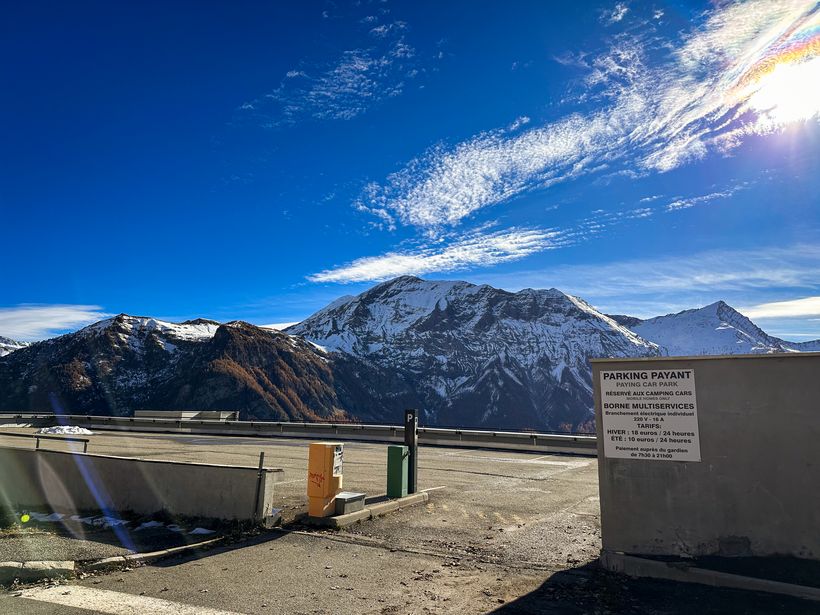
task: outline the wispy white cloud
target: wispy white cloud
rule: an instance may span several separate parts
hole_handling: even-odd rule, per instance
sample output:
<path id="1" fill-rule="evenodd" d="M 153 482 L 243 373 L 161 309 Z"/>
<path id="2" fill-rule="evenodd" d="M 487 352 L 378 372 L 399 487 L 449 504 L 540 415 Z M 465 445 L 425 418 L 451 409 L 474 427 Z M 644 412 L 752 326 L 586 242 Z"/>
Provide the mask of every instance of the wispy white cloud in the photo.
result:
<path id="1" fill-rule="evenodd" d="M 458 271 L 475 266 L 487 266 L 519 259 L 539 251 L 568 247 L 587 241 L 616 226 L 652 217 L 658 213 L 668 213 L 728 197 L 741 188 L 732 188 L 700 196 L 679 197 L 666 206 L 654 207 L 644 205 L 660 197 L 640 200 L 644 206 L 615 211 L 595 210 L 588 216 L 561 228 L 542 229 L 536 228 L 525 229 L 524 235 L 520 235 L 520 229 L 489 232 L 486 225 L 472 231 L 466 240 L 462 239 L 453 243 L 451 236 L 439 237 L 433 245 L 426 245 L 407 252 L 391 252 L 381 256 L 369 257 L 307 277 L 313 282 L 326 282 L 377 281 L 392 277 L 384 272 L 391 271 L 395 275 Z M 520 248 L 509 253 L 509 258 L 491 258 L 482 248 L 504 244 L 511 238 L 519 236 L 529 238 L 540 236 L 550 240 L 523 244 L 509 243 Z M 396 223 L 388 211 L 372 212 L 380 217 L 382 224 L 392 226 Z"/>
<path id="2" fill-rule="evenodd" d="M 513 121 L 508 128 L 508 131 L 512 132 L 515 131 L 531 122 L 531 118 L 527 116 L 520 116 Z"/>
<path id="3" fill-rule="evenodd" d="M 475 211 L 503 201 L 529 190 L 581 175 L 587 171 L 591 160 L 588 154 L 609 146 L 606 141 L 624 139 L 613 130 L 604 116 L 591 123 L 579 116 L 572 116 L 545 129 L 535 129 L 510 137 L 507 129 L 485 133 L 452 149 L 438 146 L 400 171 L 391 175 L 384 185 L 368 184 L 358 205 L 395 214 L 403 223 L 428 228 L 456 224 Z"/>
<path id="4" fill-rule="evenodd" d="M 323 271 L 308 277 L 312 282 L 338 282 L 342 283 L 383 280 L 402 275 L 458 271 L 466 268 L 488 266 L 518 260 L 534 253 L 560 246 L 563 241 L 559 232 L 538 229 L 514 228 L 496 232 L 477 232 L 443 247 L 425 245 L 409 251 L 393 252 L 378 256 L 361 258 L 340 267 Z"/>
<path id="5" fill-rule="evenodd" d="M 751 318 L 758 318 L 762 319 L 769 318 L 799 317 L 820 316 L 820 296 L 811 296 L 797 299 L 764 303 L 742 309 L 743 313 Z"/>
<path id="6" fill-rule="evenodd" d="M 103 312 L 101 306 L 91 305 L 23 305 L 0 308 L 0 335 L 20 341 L 31 341 L 43 339 L 89 324 L 110 316 Z"/>
<path id="7" fill-rule="evenodd" d="M 598 102 L 598 111 L 576 114 L 518 133 L 501 129 L 483 132 L 459 144 L 435 146 L 380 183 L 368 184 L 357 206 L 390 215 L 402 223 L 435 232 L 458 223 L 480 209 L 506 202 L 518 195 L 602 170 L 640 174 L 667 171 L 712 153 L 725 153 L 738 145 L 748 134 L 764 134 L 780 128 L 790 119 L 820 118 L 820 100 L 804 92 L 797 109 L 783 95 L 770 101 L 780 79 L 808 89 L 820 65 L 803 39 L 816 40 L 814 30 L 820 23 L 820 12 L 810 0 L 754 0 L 721 5 L 706 15 L 700 25 L 684 35 L 660 63 L 648 64 L 647 56 L 662 54 L 667 44 L 653 46 L 635 35 L 617 37 L 610 51 L 597 57 L 568 56 L 559 61 L 587 67 L 584 98 Z M 779 75 L 771 68 L 779 62 L 791 64 L 797 74 Z"/>
<path id="8" fill-rule="evenodd" d="M 733 299 L 740 305 L 748 305 L 768 297 L 803 297 L 820 289 L 820 246 L 798 244 L 787 247 L 770 247 L 751 250 L 720 250 L 688 255 L 618 261 L 600 264 L 564 265 L 546 269 L 483 275 L 481 281 L 509 289 L 556 287 L 585 298 L 604 310 L 626 312 L 639 317 L 647 317 L 700 305 L 720 299 Z M 807 309 L 805 303 L 788 309 Z M 758 317 L 763 313 L 751 309 Z"/>
<path id="9" fill-rule="evenodd" d="M 602 21 L 607 24 L 612 24 L 620 22 L 626 15 L 629 11 L 628 6 L 624 3 L 617 3 L 612 9 L 603 11 L 601 15 Z"/>
<path id="10" fill-rule="evenodd" d="M 673 211 L 690 208 L 700 204 L 707 204 L 713 201 L 730 197 L 739 189 L 737 188 L 714 192 L 708 194 L 685 198 L 677 198 L 666 205 L 666 211 Z"/>
<path id="11" fill-rule="evenodd" d="M 288 71 L 276 89 L 266 95 L 240 105 L 240 110 L 264 126 L 271 128 L 291 125 L 305 119 L 332 120 L 348 120 L 362 114 L 377 104 L 402 93 L 407 83 L 418 75 L 415 48 L 407 42 L 405 34 L 407 24 L 397 21 L 392 23 L 378 25 L 369 29 L 368 43 L 360 48 L 343 51 L 334 61 L 321 65 L 304 65 Z M 376 18 L 370 15 L 365 23 L 372 25 Z"/>

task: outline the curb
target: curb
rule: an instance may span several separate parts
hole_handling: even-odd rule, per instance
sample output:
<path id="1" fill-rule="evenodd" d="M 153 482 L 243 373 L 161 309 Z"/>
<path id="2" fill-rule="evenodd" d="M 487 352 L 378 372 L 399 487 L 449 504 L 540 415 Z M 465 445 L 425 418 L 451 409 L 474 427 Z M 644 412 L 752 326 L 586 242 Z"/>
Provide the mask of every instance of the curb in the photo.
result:
<path id="1" fill-rule="evenodd" d="M 52 578 L 67 578 L 75 575 L 75 561 L 49 561 L 10 562 L 0 562 L 0 585 L 10 585 L 16 580 L 23 582 L 28 582 Z"/>
<path id="2" fill-rule="evenodd" d="M 371 519 L 404 508 L 428 501 L 430 495 L 426 492 L 419 492 L 402 498 L 371 505 L 361 510 L 343 515 L 327 517 L 312 517 L 305 515 L 298 520 L 304 523 L 316 527 L 339 529 L 360 521 Z"/>
<path id="3" fill-rule="evenodd" d="M 604 568 L 633 577 L 646 577 L 713 586 L 777 594 L 815 601 L 820 601 L 820 588 L 800 585 L 756 577 L 752 577 L 683 565 L 676 563 L 660 561 L 637 556 L 632 556 L 617 552 L 603 551 L 601 555 L 601 562 Z"/>
<path id="4" fill-rule="evenodd" d="M 116 569 L 135 564 L 145 564 L 166 557 L 209 546 L 226 540 L 225 536 L 218 537 L 195 543 L 150 552 L 130 554 L 122 556 L 116 556 L 94 560 L 86 560 L 75 562 L 82 571 L 99 571 Z"/>
<path id="5" fill-rule="evenodd" d="M 166 557 L 209 546 L 225 540 L 227 538 L 222 536 L 195 543 L 150 552 L 130 554 L 122 556 L 116 556 L 93 560 L 63 561 L 36 561 L 18 562 L 14 561 L 0 562 L 0 586 L 10 585 L 16 581 L 27 583 L 45 579 L 74 577 L 77 572 L 89 572 L 121 569 L 127 566 L 145 564 Z"/>

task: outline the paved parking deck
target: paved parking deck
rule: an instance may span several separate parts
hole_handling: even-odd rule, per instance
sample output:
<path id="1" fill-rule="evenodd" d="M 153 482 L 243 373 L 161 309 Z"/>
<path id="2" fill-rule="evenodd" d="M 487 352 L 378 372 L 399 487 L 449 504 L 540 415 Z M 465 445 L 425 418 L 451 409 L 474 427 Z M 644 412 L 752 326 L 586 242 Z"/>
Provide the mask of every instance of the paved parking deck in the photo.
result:
<path id="1" fill-rule="evenodd" d="M 654 582 L 633 582 L 598 570 L 595 564 L 600 547 L 596 460 L 592 458 L 495 451 L 421 447 L 419 462 L 419 488 L 431 491 L 430 502 L 337 531 L 318 531 L 291 525 L 243 545 L 216 549 L 200 556 L 171 559 L 152 566 L 75 581 L 57 590 L 32 589 L 0 596 L 0 612 L 51 613 L 162 613 L 209 608 L 217 612 L 262 613 L 477 613 L 499 610 L 504 613 L 623 612 L 716 612 L 712 606 L 749 604 L 748 612 L 812 612 L 801 602 Z M 284 468 L 285 474 L 275 494 L 287 522 L 304 510 L 308 441 L 298 440 L 100 432 L 91 437 L 89 452 L 163 459 L 255 465 L 262 450 L 267 466 Z M 344 472 L 345 488 L 377 495 L 385 492 L 386 445 L 346 442 Z"/>
<path id="2" fill-rule="evenodd" d="M 346 529 L 343 533 L 376 543 L 389 542 L 391 547 L 451 554 L 470 554 L 473 558 L 519 566 L 555 567 L 596 557 L 599 548 L 596 460 L 592 458 L 497 451 L 424 447 L 420 448 L 418 489 L 431 489 L 431 501 L 423 507 Z M 88 452 L 146 458 L 246 465 L 256 465 L 260 451 L 265 453 L 265 466 L 284 468 L 284 476 L 274 494 L 286 522 L 305 510 L 308 441 L 276 438 L 254 438 L 101 432 L 92 436 Z M 381 444 L 351 442 L 345 443 L 344 488 L 376 495 L 385 493 L 387 447 Z M 48 442 L 47 446 L 58 447 L 66 445 Z M 0 446 L 9 440 L 0 436 Z M 15 446 L 27 441 L 15 439 Z"/>

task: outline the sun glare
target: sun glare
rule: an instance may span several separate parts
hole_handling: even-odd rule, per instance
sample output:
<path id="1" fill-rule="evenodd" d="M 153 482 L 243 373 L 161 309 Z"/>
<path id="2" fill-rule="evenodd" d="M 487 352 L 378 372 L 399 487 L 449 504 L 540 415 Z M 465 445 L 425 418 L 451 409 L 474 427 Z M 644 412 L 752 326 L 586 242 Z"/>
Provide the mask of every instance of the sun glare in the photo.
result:
<path id="1" fill-rule="evenodd" d="M 761 79 L 748 101 L 749 107 L 757 112 L 763 122 L 779 125 L 820 118 L 820 56 L 808 61 L 796 64 L 781 64 Z"/>

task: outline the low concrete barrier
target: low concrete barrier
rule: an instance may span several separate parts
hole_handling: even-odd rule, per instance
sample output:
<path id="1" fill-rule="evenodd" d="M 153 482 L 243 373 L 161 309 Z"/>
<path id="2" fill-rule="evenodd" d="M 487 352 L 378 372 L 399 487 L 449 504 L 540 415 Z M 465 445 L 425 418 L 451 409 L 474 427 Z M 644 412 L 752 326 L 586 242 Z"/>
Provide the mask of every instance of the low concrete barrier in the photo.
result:
<path id="1" fill-rule="evenodd" d="M 5 427 L 41 427 L 56 425 L 56 416 L 52 413 L 32 413 L 17 412 L 13 413 L 0 413 L 0 426 Z"/>
<path id="2" fill-rule="evenodd" d="M 116 514 L 127 512 L 149 515 L 163 510 L 178 515 L 233 520 L 260 520 L 270 516 L 273 508 L 274 483 L 282 479 L 283 470 L 240 466 L 231 466 L 129 458 L 70 452 L 2 447 L 0 451 L 0 506 L 12 510 L 28 509 L 52 511 L 67 514 L 77 514 L 94 510 Z"/>
<path id="3" fill-rule="evenodd" d="M 86 427 L 92 430 L 114 430 L 208 435 L 249 436 L 263 437 L 272 436 L 320 440 L 368 441 L 390 443 L 404 443 L 404 430 L 402 426 L 381 425 L 248 421 L 173 420 L 154 418 L 118 417 L 83 415 L 65 415 L 62 420 L 70 424 Z M 422 427 L 419 431 L 419 443 L 423 445 L 510 450 L 522 450 L 546 453 L 565 453 L 589 456 L 597 456 L 597 440 L 595 435 L 512 432 Z"/>

